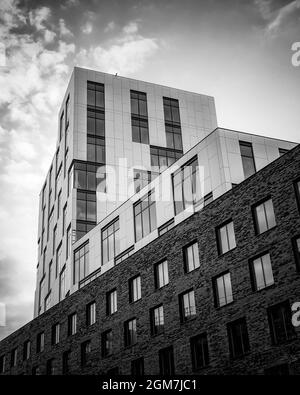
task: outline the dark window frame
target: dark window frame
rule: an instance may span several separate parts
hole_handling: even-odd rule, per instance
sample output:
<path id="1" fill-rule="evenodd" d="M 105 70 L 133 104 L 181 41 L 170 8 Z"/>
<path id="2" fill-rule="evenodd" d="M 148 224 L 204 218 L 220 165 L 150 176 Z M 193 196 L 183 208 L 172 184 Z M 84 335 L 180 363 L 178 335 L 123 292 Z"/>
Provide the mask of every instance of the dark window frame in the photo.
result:
<path id="1" fill-rule="evenodd" d="M 164 307 L 163 303 L 159 303 L 161 304 L 155 306 L 150 309 L 150 322 L 151 336 L 157 336 L 163 333 L 164 333 L 165 327 L 165 316 Z M 163 309 L 163 322 L 162 326 L 161 324 L 157 326 L 156 324 L 155 326 L 155 310 L 156 310 L 162 307 Z"/>
<path id="2" fill-rule="evenodd" d="M 297 243 L 298 239 L 300 244 L 300 234 L 298 235 L 293 237 L 292 239 L 292 243 L 294 255 L 296 267 L 296 270 L 299 274 L 300 272 L 300 246 L 298 247 Z"/>
<path id="3" fill-rule="evenodd" d="M 213 288 L 214 300 L 214 304 L 215 308 L 220 309 L 229 305 L 233 303 L 234 301 L 233 293 L 232 280 L 230 269 L 225 271 L 220 273 L 212 278 Z M 229 295 L 225 294 L 226 298 L 226 303 L 222 305 L 220 303 L 220 297 L 218 289 L 217 280 L 222 277 L 223 277 L 228 274 L 230 275 L 230 278 L 231 294 L 232 300 L 228 302 L 227 303 L 227 299 L 230 294 Z M 224 290 L 226 290 L 226 288 L 224 285 Z M 223 282 L 224 284 L 224 279 Z"/>
<path id="4" fill-rule="evenodd" d="M 274 275 L 273 276 L 273 283 L 269 285 L 265 285 L 265 286 L 259 289 L 258 289 L 256 276 L 254 266 L 254 261 L 267 255 L 269 255 L 270 257 L 271 264 L 272 274 L 274 273 L 272 264 L 271 255 L 271 251 L 267 250 L 256 255 L 250 259 L 249 260 L 249 265 L 250 277 L 252 289 L 254 292 L 258 292 L 268 288 L 274 286 L 275 282 Z M 265 271 L 263 267 L 263 271 L 264 281 L 265 279 Z"/>
<path id="5" fill-rule="evenodd" d="M 196 318 L 197 314 L 196 301 L 196 295 L 194 287 L 189 289 L 183 292 L 178 295 L 179 307 L 180 317 L 180 321 L 181 323 L 185 323 L 192 320 Z M 184 305 L 184 296 L 190 294 L 193 293 L 194 302 L 195 304 L 194 309 L 194 313 L 191 308 L 193 307 L 190 303 L 190 295 L 189 298 L 189 307 L 188 305 L 189 310 L 189 314 L 187 315 L 186 316 L 185 311 L 186 307 Z"/>
<path id="6" fill-rule="evenodd" d="M 160 374 L 161 376 L 165 375 L 167 376 L 176 374 L 175 373 L 175 367 L 174 354 L 174 350 L 173 346 L 169 346 L 159 350 L 159 360 Z M 167 357 L 169 361 L 163 360 L 163 359 Z M 170 366 L 166 366 L 166 362 L 168 362 Z"/>
<path id="7" fill-rule="evenodd" d="M 154 282 L 155 290 L 159 290 L 163 288 L 169 284 L 170 282 L 169 270 L 169 266 L 167 258 L 164 258 L 154 264 Z M 163 285 L 159 286 L 159 266 L 164 263 L 165 261 L 167 265 L 167 268 L 168 280 L 165 284 L 165 281 L 163 281 Z M 164 269 L 163 272 L 164 274 Z"/>
<path id="8" fill-rule="evenodd" d="M 138 318 L 134 317 L 130 319 L 129 319 L 124 322 L 124 344 L 125 348 L 133 347 L 133 346 L 137 344 L 138 340 L 137 339 L 137 319 Z M 132 323 L 134 322 L 135 329 L 133 332 L 133 330 L 129 328 L 130 324 Z"/>
<path id="9" fill-rule="evenodd" d="M 295 329 L 292 323 L 292 314 L 289 300 L 285 300 L 285 301 L 278 303 L 267 308 L 267 312 L 271 341 L 273 345 L 278 345 L 287 343 L 295 339 L 296 335 Z M 278 325 L 276 328 L 276 323 L 274 319 L 274 312 L 278 313 L 278 309 L 281 316 L 280 318 L 284 320 L 279 323 L 284 325 L 285 339 L 280 339 L 281 334 L 278 331 Z M 282 311 L 285 314 L 282 317 Z"/>
<path id="10" fill-rule="evenodd" d="M 128 281 L 129 299 L 129 303 L 131 304 L 136 302 L 142 299 L 142 293 L 141 280 L 141 276 L 142 275 L 138 274 L 129 279 Z M 138 279 L 138 278 L 140 279 L 139 286 L 139 292 L 137 292 L 137 295 L 140 294 L 140 297 L 137 297 L 137 299 L 134 299 L 134 281 Z"/>
<path id="11" fill-rule="evenodd" d="M 198 269 L 200 268 L 200 263 L 199 248 L 199 244 L 197 239 L 194 239 L 194 240 L 190 242 L 182 247 L 183 258 L 184 266 L 184 272 L 187 274 L 193 272 Z M 196 244 L 197 245 L 198 255 L 199 266 L 195 267 L 193 264 L 194 268 L 192 270 L 188 270 L 188 249 L 194 245 Z M 195 264 L 195 262 L 193 263 Z"/>
<path id="12" fill-rule="evenodd" d="M 209 350 L 208 337 L 206 332 L 202 333 L 194 336 L 190 338 L 190 348 L 191 352 L 192 368 L 193 372 L 196 372 L 204 368 L 208 367 L 210 363 Z M 199 348 L 201 348 L 201 353 L 199 353 Z"/>
<path id="13" fill-rule="evenodd" d="M 234 222 L 233 218 L 230 218 L 215 228 L 216 237 L 217 245 L 217 249 L 219 257 L 220 257 L 234 250 L 237 246 L 237 242 L 235 229 Z M 230 247 L 229 242 L 230 238 L 229 237 L 228 230 L 227 226 L 232 223 L 233 225 L 233 230 L 234 234 L 235 246 L 231 248 Z M 226 228 L 227 243 L 229 248 L 227 251 L 223 251 L 222 244 L 221 231 L 225 226 Z"/>
<path id="14" fill-rule="evenodd" d="M 275 209 L 273 199 L 271 195 L 268 195 L 268 196 L 255 203 L 251 208 L 254 226 L 255 235 L 258 236 L 263 234 L 275 228 L 276 228 L 277 224 Z M 262 205 L 263 205 L 270 200 L 272 203 L 275 225 L 270 227 L 264 231 L 260 232 L 259 227 L 258 217 L 257 212 L 257 208 Z M 266 220 L 267 220 L 265 208 L 265 205 L 264 207 L 264 212 Z"/>
<path id="15" fill-rule="evenodd" d="M 238 319 L 231 322 L 227 323 L 227 328 L 228 340 L 230 356 L 231 359 L 236 359 L 241 358 L 248 354 L 251 350 L 250 345 L 248 330 L 246 318 L 242 317 Z M 241 342 L 239 346 L 242 348 L 242 352 L 238 353 L 236 349 L 237 347 L 236 342 L 237 344 L 237 339 L 234 339 L 234 335 L 233 331 L 237 330 L 238 329 L 239 330 L 241 337 Z"/>

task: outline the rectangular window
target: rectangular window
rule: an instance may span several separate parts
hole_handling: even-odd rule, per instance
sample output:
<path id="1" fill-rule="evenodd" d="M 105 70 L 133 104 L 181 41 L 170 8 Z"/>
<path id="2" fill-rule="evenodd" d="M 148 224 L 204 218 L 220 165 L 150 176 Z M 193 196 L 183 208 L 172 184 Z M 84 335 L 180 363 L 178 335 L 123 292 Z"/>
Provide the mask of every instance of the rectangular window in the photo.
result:
<path id="1" fill-rule="evenodd" d="M 77 203 L 76 216 L 77 220 L 83 221 L 87 221 L 96 223 L 97 216 L 96 213 L 96 193 L 94 192 L 81 192 L 77 191 Z"/>
<path id="2" fill-rule="evenodd" d="M 72 240 L 72 236 L 71 223 L 68 227 L 67 231 L 66 246 L 66 261 L 71 256 Z"/>
<path id="3" fill-rule="evenodd" d="M 152 179 L 150 171 L 144 170 L 134 169 L 134 187 L 135 193 L 138 193 L 144 187 L 150 183 Z"/>
<path id="4" fill-rule="evenodd" d="M 84 245 L 79 247 L 74 253 L 74 284 L 84 279 L 89 273 L 89 243 L 85 243 Z"/>
<path id="5" fill-rule="evenodd" d="M 96 221 L 91 221 L 93 222 L 87 221 L 76 221 L 76 228 L 74 231 L 75 239 L 73 242 L 80 240 L 82 237 L 95 227 L 96 223 Z"/>
<path id="6" fill-rule="evenodd" d="M 144 197 L 134 204 L 134 212 L 135 234 L 135 240 L 136 242 L 140 240 L 145 237 L 156 229 L 157 225 L 156 212 L 156 206 L 154 194 L 154 191 L 152 191 L 147 194 Z"/>
<path id="7" fill-rule="evenodd" d="M 167 232 L 175 226 L 175 222 L 174 219 L 171 219 L 171 220 L 167 222 L 158 228 L 158 232 L 159 236 L 161 236 Z"/>
<path id="8" fill-rule="evenodd" d="M 44 351 L 45 341 L 45 337 L 44 332 L 42 332 L 37 335 L 36 352 L 39 353 Z"/>
<path id="9" fill-rule="evenodd" d="M 194 243 L 188 246 L 183 249 L 184 254 L 185 272 L 188 273 L 200 267 L 198 244 L 197 242 Z"/>
<path id="10" fill-rule="evenodd" d="M 300 212 L 300 181 L 298 180 L 299 181 L 295 182 L 294 186 L 295 188 L 296 197 L 299 210 Z"/>
<path id="11" fill-rule="evenodd" d="M 199 335 L 195 336 L 190 339 L 190 344 L 192 360 L 193 372 L 197 371 L 209 365 L 209 353 L 207 335 L 208 334 L 204 333 Z"/>
<path id="12" fill-rule="evenodd" d="M 191 290 L 186 292 L 179 295 L 179 299 L 180 311 L 181 322 L 184 322 L 191 319 L 196 316 L 196 312 L 195 295 L 193 290 Z"/>
<path id="13" fill-rule="evenodd" d="M 232 302 L 233 300 L 233 296 L 231 282 L 231 277 L 229 272 L 226 273 L 216 277 L 213 281 L 215 298 L 215 306 L 217 307 L 221 307 L 226 305 Z"/>
<path id="14" fill-rule="evenodd" d="M 70 370 L 69 364 L 70 364 L 71 351 L 69 350 L 68 350 L 63 353 L 62 362 L 62 371 L 63 375 L 65 375 L 69 374 Z"/>
<path id="15" fill-rule="evenodd" d="M 180 124 L 179 102 L 177 99 L 167 98 L 168 97 L 163 97 L 164 114 L 165 122 L 171 123 Z"/>
<path id="16" fill-rule="evenodd" d="M 175 375 L 174 358 L 173 346 L 171 346 L 166 348 L 159 350 L 159 355 L 160 375 L 162 376 L 166 376 Z"/>
<path id="17" fill-rule="evenodd" d="M 141 299 L 141 279 L 140 275 L 139 275 L 129 280 L 129 302 L 132 303 L 140 299 Z"/>
<path id="18" fill-rule="evenodd" d="M 256 172 L 256 168 L 255 163 L 253 151 L 252 144 L 247 142 L 240 141 L 239 143 L 242 160 L 242 162 L 244 173 L 244 177 L 247 178 L 254 174 Z"/>
<path id="19" fill-rule="evenodd" d="M 101 334 L 102 352 L 102 357 L 106 357 L 112 354 L 113 350 L 113 337 L 112 330 L 108 330 Z"/>
<path id="20" fill-rule="evenodd" d="M 64 299 L 66 294 L 66 267 L 65 265 L 60 274 L 59 283 L 59 299 L 60 301 Z"/>
<path id="21" fill-rule="evenodd" d="M 150 146 L 151 165 L 152 175 L 153 175 L 152 179 L 154 179 L 156 174 L 157 175 L 162 172 L 167 168 L 177 161 L 178 159 L 182 157 L 183 153 L 182 149 L 180 151 L 168 148 L 164 148 L 160 147 Z"/>
<path id="22" fill-rule="evenodd" d="M 247 326 L 245 318 L 242 318 L 227 324 L 227 329 L 229 342 L 229 346 L 230 354 L 231 358 L 236 358 L 240 357 L 244 355 L 250 351 L 250 347 L 248 333 Z"/>
<path id="23" fill-rule="evenodd" d="M 135 318 L 129 320 L 124 323 L 124 339 L 125 347 L 128 347 L 133 345 L 136 344 L 137 340 L 137 333 L 136 320 Z"/>
<path id="24" fill-rule="evenodd" d="M 45 301 L 44 305 L 45 303 L 45 311 L 47 311 L 51 306 L 51 292 L 46 296 Z"/>
<path id="25" fill-rule="evenodd" d="M 154 336 L 159 335 L 159 334 L 164 332 L 164 312 L 163 305 L 158 305 L 160 306 L 155 307 L 150 310 L 150 314 L 151 332 L 152 336 Z"/>
<path id="26" fill-rule="evenodd" d="M 268 308 L 267 310 L 272 342 L 275 345 L 284 343 L 292 339 L 294 339 L 295 335 L 295 331 L 291 319 L 291 309 L 289 301 L 284 302 L 280 303 Z"/>
<path id="27" fill-rule="evenodd" d="M 86 308 L 86 318 L 87 326 L 90 326 L 96 323 L 96 302 L 92 302 L 88 304 Z"/>
<path id="28" fill-rule="evenodd" d="M 24 342 L 23 349 L 23 361 L 27 361 L 30 358 L 31 354 L 31 342 L 28 340 Z"/>
<path id="29" fill-rule="evenodd" d="M 148 118 L 147 109 L 147 100 L 146 93 L 134 91 L 130 90 L 131 106 L 131 111 L 132 133 L 132 141 L 145 144 L 149 144 Z"/>
<path id="30" fill-rule="evenodd" d="M 269 199 L 253 207 L 256 234 L 260 234 L 276 226 L 276 221 L 275 216 L 272 199 Z"/>
<path id="31" fill-rule="evenodd" d="M 89 339 L 81 344 L 81 365 L 82 367 L 86 367 L 88 363 L 89 356 L 91 352 L 91 342 Z"/>
<path id="32" fill-rule="evenodd" d="M 106 226 L 101 230 L 102 248 L 102 264 L 104 265 L 118 255 L 120 251 L 119 228 L 119 218 L 116 218 L 116 219 Z"/>
<path id="33" fill-rule="evenodd" d="M 165 259 L 165 261 L 158 263 L 154 266 L 155 282 L 155 288 L 157 289 L 161 288 L 169 283 L 168 267 L 168 263 Z"/>
<path id="34" fill-rule="evenodd" d="M 166 130 L 166 136 L 167 148 L 169 148 L 177 150 L 183 150 L 182 141 L 181 127 L 176 125 L 170 125 L 166 124 L 165 126 Z"/>
<path id="35" fill-rule="evenodd" d="M 60 324 L 58 323 L 52 326 L 51 335 L 51 341 L 52 345 L 55 345 L 59 343 L 60 341 Z"/>
<path id="36" fill-rule="evenodd" d="M 269 252 L 256 258 L 251 261 L 250 264 L 251 275 L 253 288 L 254 290 L 258 291 L 267 287 L 274 284 L 274 281 L 271 261 Z"/>
<path id="37" fill-rule="evenodd" d="M 77 332 L 77 315 L 78 314 L 74 313 L 68 316 L 68 336 L 71 336 L 76 334 Z"/>
<path id="38" fill-rule="evenodd" d="M 16 367 L 17 365 L 18 353 L 18 349 L 16 348 L 14 348 L 11 353 L 11 368 Z"/>
<path id="39" fill-rule="evenodd" d="M 225 254 L 227 252 L 235 248 L 236 246 L 236 241 L 235 236 L 234 225 L 233 221 L 230 221 L 225 224 L 217 228 L 217 239 L 218 249 L 219 255 Z"/>
<path id="40" fill-rule="evenodd" d="M 58 195 L 57 208 L 57 219 L 59 219 L 61 210 L 61 203 L 62 195 L 62 191 L 61 189 Z"/>
<path id="41" fill-rule="evenodd" d="M 42 308 L 42 304 L 45 296 L 45 277 L 44 275 L 40 282 L 39 287 L 39 310 L 40 312 Z"/>
<path id="42" fill-rule="evenodd" d="M 5 373 L 6 357 L 7 356 L 3 355 L 0 358 L 0 374 L 1 374 Z"/>
<path id="43" fill-rule="evenodd" d="M 69 125 L 70 119 L 70 96 L 68 95 L 66 102 L 65 113 L 66 111 L 65 122 L 65 129 L 67 129 Z"/>
<path id="44" fill-rule="evenodd" d="M 63 111 L 60 117 L 59 133 L 59 140 L 61 141 L 63 135 L 64 125 L 65 127 L 64 120 L 64 113 Z"/>
<path id="45" fill-rule="evenodd" d="M 91 136 L 100 137 L 105 137 L 105 115 L 104 111 L 103 111 L 88 109 L 87 112 L 87 134 Z"/>
<path id="46" fill-rule="evenodd" d="M 90 107 L 104 108 L 105 104 L 104 91 L 104 84 L 94 82 L 90 81 L 87 81 L 87 106 Z"/>
<path id="47" fill-rule="evenodd" d="M 56 278 L 58 275 L 61 271 L 63 266 L 62 251 L 62 244 L 61 242 L 57 249 L 56 254 Z"/>
<path id="48" fill-rule="evenodd" d="M 85 191 L 90 191 L 94 192 L 100 189 L 98 187 L 103 180 L 102 174 L 105 166 L 99 165 L 82 163 L 82 162 L 74 162 L 74 168 L 73 172 L 74 176 L 74 183 L 73 181 L 74 188 Z"/>
<path id="49" fill-rule="evenodd" d="M 101 164 L 105 164 L 106 161 L 105 156 L 105 140 L 100 138 L 98 138 L 88 135 L 87 138 L 87 160 L 91 162 L 95 162 Z"/>
<path id="50" fill-rule="evenodd" d="M 143 376 L 144 374 L 144 358 L 142 357 L 139 358 L 132 361 L 131 362 L 131 375 L 135 377 L 138 376 Z"/>
<path id="51" fill-rule="evenodd" d="M 181 212 L 189 207 L 193 207 L 198 204 L 201 198 L 200 177 L 199 170 L 198 161 L 197 157 L 187 163 L 174 173 L 172 175 L 172 180 L 173 194 L 175 215 L 177 215 Z"/>
<path id="52" fill-rule="evenodd" d="M 296 266 L 297 271 L 300 272 L 300 236 L 299 236 L 292 238 L 292 241 L 294 253 L 295 258 Z"/>
<path id="53" fill-rule="evenodd" d="M 54 375 L 55 373 L 54 359 L 49 359 L 46 364 L 46 375 Z"/>
<path id="54" fill-rule="evenodd" d="M 117 290 L 115 289 L 107 293 L 106 298 L 106 308 L 107 314 L 108 316 L 114 314 L 116 311 L 117 313 Z"/>
<path id="55" fill-rule="evenodd" d="M 63 209 L 63 216 L 62 231 L 62 235 L 66 234 L 65 233 L 66 224 L 67 210 L 67 205 L 66 203 Z"/>
<path id="56" fill-rule="evenodd" d="M 51 290 L 52 280 L 52 268 L 53 264 L 52 263 L 52 259 L 49 264 L 48 273 L 48 292 L 52 291 Z"/>
<path id="57" fill-rule="evenodd" d="M 55 255 L 56 248 L 57 230 L 57 225 L 56 225 L 53 230 L 52 250 L 52 254 Z"/>

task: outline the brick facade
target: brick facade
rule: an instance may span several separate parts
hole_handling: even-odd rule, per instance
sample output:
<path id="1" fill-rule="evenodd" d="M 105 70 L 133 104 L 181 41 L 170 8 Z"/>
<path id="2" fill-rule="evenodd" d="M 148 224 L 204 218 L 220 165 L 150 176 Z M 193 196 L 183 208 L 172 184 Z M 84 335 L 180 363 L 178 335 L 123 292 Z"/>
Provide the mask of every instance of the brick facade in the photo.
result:
<path id="1" fill-rule="evenodd" d="M 70 374 L 94 374 L 105 373 L 110 369 L 118 367 L 121 374 L 131 374 L 131 361 L 144 356 L 144 374 L 159 374 L 159 349 L 174 345 L 175 374 L 192 374 L 190 337 L 207 332 L 209 351 L 209 366 L 201 370 L 199 374 L 264 374 L 264 369 L 288 362 L 290 374 L 300 374 L 300 327 L 295 328 L 295 339 L 280 345 L 272 346 L 267 313 L 267 308 L 281 302 L 288 300 L 290 304 L 300 300 L 300 274 L 297 270 L 291 241 L 294 236 L 300 235 L 300 214 L 293 183 L 300 175 L 300 145 L 295 148 L 201 210 L 89 284 L 5 339 L 0 344 L 0 356 L 6 355 L 6 374 L 32 374 L 32 367 L 39 367 L 42 374 L 46 374 L 46 364 L 49 359 L 54 359 L 55 372 L 61 375 L 63 352 L 70 350 Z M 248 260 L 266 251 L 270 253 L 275 284 L 258 292 L 252 290 Z M 250 351 L 244 356 L 233 361 L 230 357 L 226 324 L 242 317 L 246 318 L 249 337 Z M 255 235 L 252 206 L 266 197 L 272 197 L 277 226 L 261 235 Z M 220 308 L 215 308 L 212 278 L 228 270 L 231 275 L 234 302 Z M 234 220 L 237 247 L 221 256 L 217 253 L 216 227 L 230 219 Z M 196 317 L 187 322 L 180 323 L 178 294 L 194 288 L 196 303 Z M 183 247 L 195 240 L 199 246 L 200 268 L 186 274 L 184 270 Z M 164 304 L 165 324 L 164 333 L 154 337 L 150 335 L 150 309 L 160 303 Z M 155 290 L 154 277 L 154 264 L 167 258 L 169 266 L 169 284 L 159 290 Z M 124 321 L 136 317 L 138 344 L 124 349 Z M 128 280 L 137 274 L 141 275 L 142 299 L 129 304 Z M 112 328 L 114 341 L 112 356 L 101 357 L 101 333 Z M 115 288 L 118 293 L 118 311 L 110 317 L 106 317 L 106 293 Z M 97 322 L 90 327 L 86 327 L 86 304 L 96 300 Z M 85 369 L 80 366 L 81 344 L 91 339 L 91 350 Z M 68 316 L 75 311 L 78 317 L 78 333 L 69 337 L 67 331 Z M 51 345 L 51 327 L 57 322 L 61 323 L 60 344 Z M 45 350 L 36 355 L 36 337 L 41 331 L 45 331 Z M 31 358 L 23 363 L 23 342 L 31 339 Z M 11 351 L 18 346 L 18 362 L 16 367 L 10 369 Z"/>

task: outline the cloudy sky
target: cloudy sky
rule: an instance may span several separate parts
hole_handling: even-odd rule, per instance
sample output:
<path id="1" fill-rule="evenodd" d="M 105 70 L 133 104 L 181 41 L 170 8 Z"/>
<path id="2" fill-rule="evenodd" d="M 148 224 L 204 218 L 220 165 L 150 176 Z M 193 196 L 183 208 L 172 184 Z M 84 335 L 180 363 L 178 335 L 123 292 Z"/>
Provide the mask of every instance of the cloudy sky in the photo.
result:
<path id="1" fill-rule="evenodd" d="M 37 218 L 38 196 L 55 149 L 57 130 L 57 114 L 73 65 L 79 65 L 121 75 L 215 96 L 219 126 L 296 141 L 300 141 L 299 127 L 300 123 L 299 99 L 300 85 L 300 67 L 293 67 L 291 62 L 293 42 L 300 42 L 300 1 L 258 0 L 209 0 L 205 1 L 193 0 L 97 0 L 34 1 L 0 0 L 0 241 L 0 302 L 7 305 L 7 327 L 0 327 L 0 339 L 32 318 L 37 256 Z"/>

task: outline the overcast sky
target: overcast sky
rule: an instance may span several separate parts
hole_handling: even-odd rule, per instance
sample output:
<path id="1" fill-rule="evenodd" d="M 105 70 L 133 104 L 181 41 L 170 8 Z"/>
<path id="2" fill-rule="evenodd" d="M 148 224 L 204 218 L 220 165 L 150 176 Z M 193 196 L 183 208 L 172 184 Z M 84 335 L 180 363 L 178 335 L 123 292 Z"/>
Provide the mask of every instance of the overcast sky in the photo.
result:
<path id="1" fill-rule="evenodd" d="M 300 84 L 300 67 L 293 67 L 291 61 L 292 54 L 291 47 L 294 42 L 300 42 L 300 1 L 254 0 L 239 1 L 235 0 L 166 0 L 154 1 L 148 0 L 30 1 L 0 0 L 0 66 L 0 303 L 7 304 L 7 326 L 0 329 L 0 339 L 32 318 L 37 258 L 37 242 L 38 196 L 54 153 L 57 133 L 57 113 L 73 66 L 78 65 L 147 81 L 215 96 L 219 126 L 300 142 L 299 126 L 300 122 L 299 100 Z"/>

